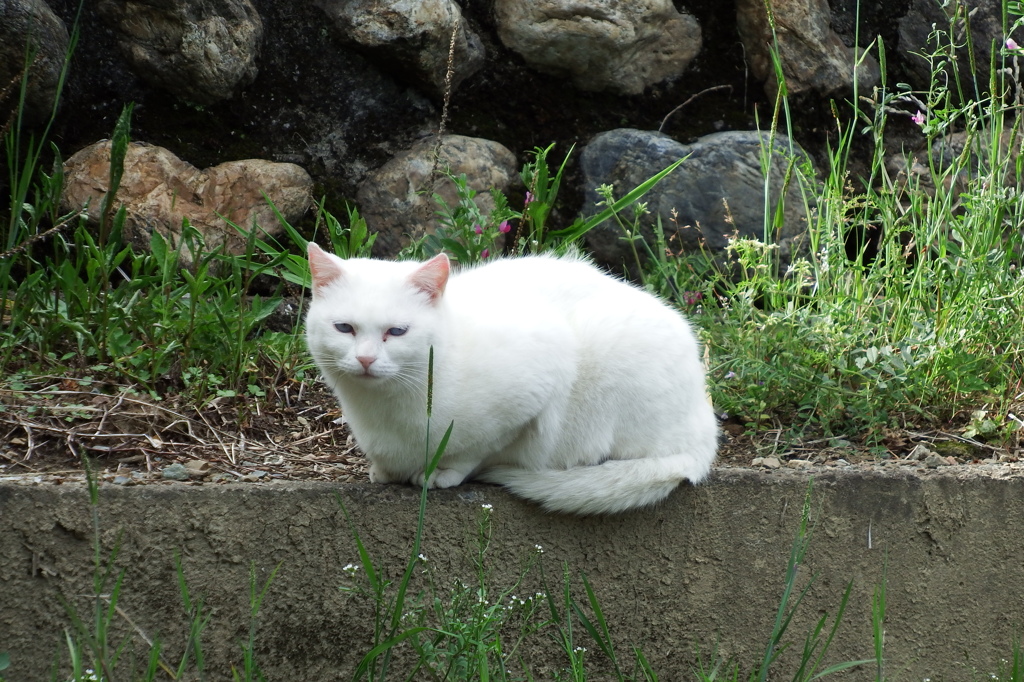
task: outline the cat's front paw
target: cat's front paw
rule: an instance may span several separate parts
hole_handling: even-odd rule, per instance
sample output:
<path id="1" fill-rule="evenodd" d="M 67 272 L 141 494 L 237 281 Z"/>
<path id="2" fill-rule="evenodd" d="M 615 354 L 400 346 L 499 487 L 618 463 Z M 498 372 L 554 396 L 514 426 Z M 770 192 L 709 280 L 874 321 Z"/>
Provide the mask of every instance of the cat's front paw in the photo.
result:
<path id="1" fill-rule="evenodd" d="M 375 463 L 371 463 L 369 469 L 369 474 L 370 482 L 384 484 L 394 482 L 395 479 Z"/>
<path id="2" fill-rule="evenodd" d="M 465 478 L 465 474 L 455 469 L 445 469 L 437 468 L 431 475 L 427 485 L 428 488 L 447 488 L 456 486 L 463 482 Z M 414 485 L 422 486 L 425 478 L 425 473 L 420 473 L 412 481 Z"/>

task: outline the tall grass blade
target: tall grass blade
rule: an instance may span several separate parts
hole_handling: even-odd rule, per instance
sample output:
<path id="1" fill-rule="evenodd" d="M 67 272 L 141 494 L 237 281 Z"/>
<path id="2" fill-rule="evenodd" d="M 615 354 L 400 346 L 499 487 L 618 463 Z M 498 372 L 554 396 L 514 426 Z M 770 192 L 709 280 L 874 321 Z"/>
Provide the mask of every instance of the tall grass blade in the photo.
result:
<path id="1" fill-rule="evenodd" d="M 689 155 L 676 161 L 638 186 L 597 214 L 585 220 L 579 220 L 569 227 L 561 230 L 555 230 L 550 233 L 552 237 L 556 237 L 564 244 L 571 244 L 595 227 L 631 205 L 638 200 L 686 160 Z"/>

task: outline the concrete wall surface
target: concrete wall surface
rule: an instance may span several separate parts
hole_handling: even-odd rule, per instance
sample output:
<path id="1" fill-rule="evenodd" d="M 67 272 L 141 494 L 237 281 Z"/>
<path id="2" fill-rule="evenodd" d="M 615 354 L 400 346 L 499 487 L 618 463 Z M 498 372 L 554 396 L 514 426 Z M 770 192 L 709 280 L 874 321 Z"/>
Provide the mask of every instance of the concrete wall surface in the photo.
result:
<path id="1" fill-rule="evenodd" d="M 211 617 L 202 637 L 208 680 L 229 679 L 249 633 L 249 583 L 251 567 L 261 585 L 279 564 L 259 612 L 255 656 L 268 680 L 347 680 L 372 642 L 372 601 L 339 587 L 364 585 L 363 576 L 350 577 L 342 568 L 361 561 L 338 499 L 342 499 L 367 549 L 388 576 L 399 578 L 411 549 L 419 502 L 417 489 L 393 486 L 274 483 L 269 484 L 101 486 L 97 508 L 103 560 L 118 546 L 115 565 L 124 571 L 112 642 L 128 636 L 137 653 L 124 655 L 116 679 L 134 679 L 130 666 L 143 667 L 147 649 L 139 632 L 163 642 L 165 660 L 175 668 L 184 647 L 188 625 L 174 566 L 179 554 L 191 596 L 201 596 Z M 707 485 L 680 488 L 663 506 L 615 518 L 576 518 L 548 515 L 494 487 L 473 485 L 430 493 L 421 551 L 428 561 L 417 568 L 409 604 L 432 584 L 445 595 L 456 578 L 474 584 L 473 561 L 481 516 L 490 513 L 492 538 L 485 557 L 493 599 L 515 584 L 526 562 L 541 559 L 516 589 L 523 595 L 545 590 L 561 593 L 564 565 L 578 600 L 586 602 L 579 575 L 585 573 L 599 599 L 621 659 L 631 666 L 631 644 L 640 648 L 662 680 L 691 680 L 698 651 L 706 662 L 713 649 L 746 670 L 762 656 L 775 616 L 807 486 L 808 474 L 719 469 Z M 886 676 L 901 680 L 986 680 L 1010 654 L 1021 622 L 1024 581 L 1024 478 L 981 475 L 964 466 L 926 473 L 891 470 L 815 471 L 812 499 L 813 535 L 797 584 L 802 588 L 816 575 L 791 626 L 790 642 L 773 678 L 790 679 L 793 650 L 801 649 L 806 632 L 824 613 L 834 614 L 848 581 L 853 581 L 849 606 L 827 662 L 872 658 L 871 597 L 887 575 Z M 48 680 L 55 659 L 65 666 L 55 679 L 67 680 L 66 601 L 88 622 L 93 604 L 93 516 L 84 485 L 0 485 L 0 653 L 9 652 L 12 665 L 1 674 L 9 682 Z M 525 642 L 518 652 L 539 679 L 550 679 L 565 662 L 548 630 Z M 577 623 L 575 635 L 595 680 L 610 679 L 602 656 Z M 837 676 L 843 679 L 876 679 L 871 664 Z"/>

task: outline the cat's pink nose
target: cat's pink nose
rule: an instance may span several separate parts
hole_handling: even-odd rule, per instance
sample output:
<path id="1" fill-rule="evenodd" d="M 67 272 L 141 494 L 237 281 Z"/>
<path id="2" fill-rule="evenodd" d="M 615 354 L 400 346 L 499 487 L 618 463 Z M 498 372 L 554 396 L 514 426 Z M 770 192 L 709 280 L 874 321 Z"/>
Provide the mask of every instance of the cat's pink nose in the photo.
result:
<path id="1" fill-rule="evenodd" d="M 365 370 L 369 370 L 370 365 L 377 359 L 373 356 L 357 356 L 357 360 L 358 360 Z"/>

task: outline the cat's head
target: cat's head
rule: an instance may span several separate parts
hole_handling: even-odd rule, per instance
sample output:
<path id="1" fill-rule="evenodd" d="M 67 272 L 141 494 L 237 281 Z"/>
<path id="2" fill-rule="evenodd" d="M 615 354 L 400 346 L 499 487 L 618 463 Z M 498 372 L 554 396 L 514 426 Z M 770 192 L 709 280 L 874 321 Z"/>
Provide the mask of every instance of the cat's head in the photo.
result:
<path id="1" fill-rule="evenodd" d="M 444 290 L 449 277 L 450 265 L 447 256 L 442 254 L 424 263 L 356 259 L 344 260 L 326 252 L 311 241 L 308 248 L 313 297 L 306 320 L 307 342 L 311 352 L 324 374 L 333 381 L 356 381 L 370 385 L 388 380 L 409 384 L 421 384 L 426 377 L 429 348 L 436 342 L 441 322 Z"/>

